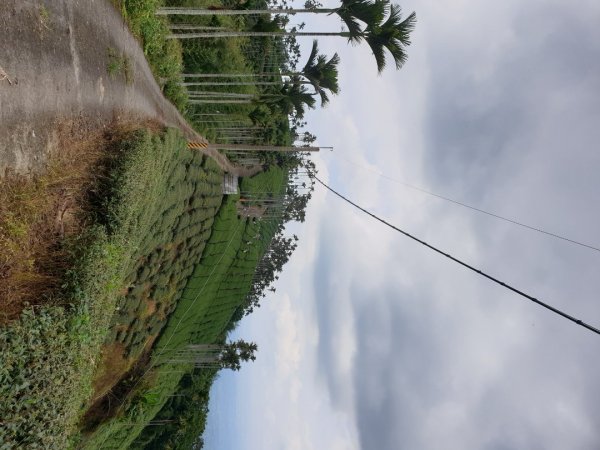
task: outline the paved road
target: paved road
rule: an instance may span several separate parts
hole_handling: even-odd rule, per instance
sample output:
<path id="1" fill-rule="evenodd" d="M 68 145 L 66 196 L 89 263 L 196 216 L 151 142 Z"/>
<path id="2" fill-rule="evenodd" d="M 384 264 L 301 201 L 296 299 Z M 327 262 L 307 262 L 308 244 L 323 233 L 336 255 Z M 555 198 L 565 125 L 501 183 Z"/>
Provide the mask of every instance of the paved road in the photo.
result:
<path id="1" fill-rule="evenodd" d="M 191 128 L 173 105 L 165 99 L 149 68 L 140 45 L 129 32 L 121 16 L 107 0 L 0 0 L 0 66 L 9 78 L 0 82 L 0 177 L 8 167 L 22 174 L 43 168 L 49 152 L 60 151 L 57 127 L 66 123 L 85 129 L 94 130 L 119 120 L 138 120 L 154 119 L 166 125 L 180 128 L 189 139 L 207 142 Z M 110 78 L 107 72 L 110 48 L 130 59 L 133 70 L 133 82 L 127 83 L 122 73 Z M 240 169 L 233 167 L 227 159 L 213 150 L 206 150 L 225 170 L 245 176 L 255 173 L 257 169 Z"/>

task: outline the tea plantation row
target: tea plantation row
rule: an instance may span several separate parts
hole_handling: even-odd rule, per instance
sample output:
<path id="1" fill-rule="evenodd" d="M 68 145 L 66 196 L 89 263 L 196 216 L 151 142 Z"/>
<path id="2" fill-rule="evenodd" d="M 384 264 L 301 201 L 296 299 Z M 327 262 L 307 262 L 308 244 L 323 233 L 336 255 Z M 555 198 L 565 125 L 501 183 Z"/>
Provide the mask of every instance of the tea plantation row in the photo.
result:
<path id="1" fill-rule="evenodd" d="M 241 308 L 251 287 L 254 271 L 277 229 L 278 223 L 276 219 L 260 220 L 239 217 L 236 205 L 238 196 L 229 196 L 217 214 L 210 238 L 204 249 L 202 256 L 179 299 L 176 307 L 152 352 L 151 364 L 134 383 L 133 389 L 121 400 L 122 404 L 115 415 L 101 424 L 85 441 L 85 449 L 124 449 L 129 447 L 150 421 L 156 417 L 164 406 L 171 404 L 172 395 L 180 389 L 181 378 L 192 373 L 192 366 L 169 363 L 170 354 L 190 344 L 221 342 L 235 313 Z M 244 190 L 280 192 L 285 188 L 286 176 L 284 171 L 275 166 L 267 171 L 241 183 Z M 198 434 L 197 428 L 188 431 Z"/>

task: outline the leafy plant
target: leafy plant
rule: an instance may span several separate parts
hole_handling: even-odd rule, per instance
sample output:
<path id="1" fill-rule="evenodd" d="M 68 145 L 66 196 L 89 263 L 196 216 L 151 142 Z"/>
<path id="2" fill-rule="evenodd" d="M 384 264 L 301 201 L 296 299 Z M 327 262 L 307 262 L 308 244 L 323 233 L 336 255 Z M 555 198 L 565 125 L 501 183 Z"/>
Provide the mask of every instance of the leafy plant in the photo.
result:
<path id="1" fill-rule="evenodd" d="M 107 52 L 108 56 L 107 71 L 109 75 L 112 79 L 116 79 L 119 74 L 123 75 L 127 84 L 129 85 L 133 83 L 134 77 L 133 70 L 130 58 L 126 55 L 124 53 L 120 53 L 113 48 L 108 48 Z"/>

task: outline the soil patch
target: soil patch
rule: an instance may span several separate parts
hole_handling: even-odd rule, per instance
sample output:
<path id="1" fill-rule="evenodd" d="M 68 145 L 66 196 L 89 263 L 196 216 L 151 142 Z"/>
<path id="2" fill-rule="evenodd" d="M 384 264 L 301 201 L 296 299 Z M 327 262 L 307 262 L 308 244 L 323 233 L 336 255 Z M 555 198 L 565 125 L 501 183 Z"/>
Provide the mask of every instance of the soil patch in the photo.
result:
<path id="1" fill-rule="evenodd" d="M 77 254 L 75 240 L 89 224 L 90 192 L 104 174 L 103 163 L 124 131 L 142 126 L 157 128 L 155 122 L 137 123 L 130 121 L 123 121 L 98 130 L 87 120 L 81 117 L 74 120 L 55 121 L 52 133 L 60 150 L 50 154 L 44 172 L 28 176 L 9 171 L 0 184 L 0 325 L 18 317 L 23 308 L 29 305 L 57 304 L 63 301 L 59 294 L 66 273 L 73 264 Z"/>
<path id="2" fill-rule="evenodd" d="M 114 342 L 109 345 L 105 345 L 102 351 L 102 371 L 96 379 L 94 383 L 94 392 L 101 394 L 96 394 L 95 399 L 96 399 L 105 395 L 115 383 L 115 378 L 119 378 L 123 372 L 127 372 L 132 362 L 126 356 L 126 348 L 124 344 L 118 342 Z"/>
<path id="3" fill-rule="evenodd" d="M 150 362 L 150 352 L 148 351 L 142 355 L 131 369 L 121 377 L 119 381 L 105 394 L 102 397 L 95 401 L 85 414 L 82 420 L 82 430 L 86 433 L 91 433 L 102 423 L 111 418 L 116 416 L 131 392 L 135 388 L 137 381 L 145 372 L 147 367 Z"/>

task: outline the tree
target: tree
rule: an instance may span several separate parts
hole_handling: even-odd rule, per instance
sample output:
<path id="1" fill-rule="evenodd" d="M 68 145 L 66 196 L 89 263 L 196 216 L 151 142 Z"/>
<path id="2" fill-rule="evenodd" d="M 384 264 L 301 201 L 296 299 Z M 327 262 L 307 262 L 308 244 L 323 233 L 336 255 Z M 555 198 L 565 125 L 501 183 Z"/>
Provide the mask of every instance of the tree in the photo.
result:
<path id="1" fill-rule="evenodd" d="M 207 9 L 183 7 L 171 7 L 161 8 L 156 12 L 162 15 L 262 15 L 266 14 L 277 15 L 291 15 L 304 13 L 315 14 L 336 14 L 342 21 L 345 25 L 348 31 L 346 36 L 351 41 L 356 41 L 360 40 L 361 25 L 357 21 L 361 21 L 367 24 L 377 22 L 383 20 L 384 8 L 383 2 L 379 0 L 374 1 L 366 0 L 341 0 L 341 5 L 337 8 L 319 8 L 291 9 L 273 9 L 255 10 L 233 9 L 221 9 L 221 7 L 214 7 Z"/>
<path id="2" fill-rule="evenodd" d="M 298 76 L 306 78 L 312 85 L 321 98 L 321 104 L 326 105 L 329 101 L 326 90 L 336 95 L 339 91 L 338 78 L 338 66 L 340 59 L 336 52 L 329 60 L 326 55 L 318 54 L 318 40 L 313 40 L 312 48 L 307 62 Z"/>
<path id="3" fill-rule="evenodd" d="M 238 104 L 261 103 L 277 107 L 285 116 L 295 114 L 300 117 L 304 117 L 306 107 L 313 109 L 316 102 L 314 98 L 315 94 L 308 92 L 305 86 L 299 83 L 299 78 L 294 76 L 284 83 L 277 93 L 271 94 L 261 94 L 257 96 L 253 94 L 233 93 L 210 91 L 194 91 L 190 92 L 190 104 L 208 104 L 212 103 L 227 104 Z"/>
<path id="4" fill-rule="evenodd" d="M 379 73 L 383 70 L 386 64 L 385 49 L 391 54 L 397 69 L 401 68 L 407 58 L 405 47 L 410 45 L 410 34 L 416 25 L 416 15 L 413 11 L 406 19 L 402 20 L 400 7 L 396 5 L 391 5 L 389 0 L 377 0 L 373 2 L 366 0 L 346 0 L 341 7 L 333 11 L 340 16 L 348 28 L 347 31 L 335 32 L 315 32 L 287 31 L 279 27 L 277 18 L 270 22 L 259 21 L 259 29 L 255 31 L 219 31 L 212 33 L 193 33 L 169 35 L 168 38 L 180 38 L 184 39 L 197 38 L 255 37 L 292 36 L 339 36 L 347 38 L 351 42 L 358 42 L 365 40 L 373 52 Z M 364 22 L 366 27 L 362 30 L 358 21 Z M 304 11 L 302 10 L 285 10 L 289 11 Z M 386 20 L 386 14 L 389 10 L 389 14 Z M 327 10 L 330 14 L 332 10 Z"/>
<path id="5" fill-rule="evenodd" d="M 312 94 L 308 92 L 304 86 L 300 84 L 298 76 L 292 76 L 289 81 L 285 81 L 278 94 L 265 94 L 260 96 L 261 100 L 267 104 L 276 105 L 283 115 L 290 115 L 294 113 L 299 117 L 303 117 L 305 113 L 305 106 L 313 110 L 316 102 Z"/>
<path id="6" fill-rule="evenodd" d="M 338 66 L 340 59 L 337 52 L 330 58 L 322 54 L 318 54 L 318 41 L 314 40 L 311 52 L 307 62 L 300 72 L 264 72 L 256 75 L 250 74 L 184 74 L 184 77 L 211 78 L 262 77 L 289 77 L 297 84 L 312 85 L 315 91 L 320 97 L 322 106 L 326 105 L 329 100 L 328 92 L 335 94 L 339 93 L 338 76 Z M 281 81 L 201 81 L 199 82 L 185 82 L 181 84 L 184 86 L 276 86 L 281 84 Z M 302 82 L 302 77 L 306 80 Z"/>
<path id="7" fill-rule="evenodd" d="M 383 23 L 368 25 L 364 34 L 364 39 L 370 47 L 376 60 L 378 71 L 381 73 L 386 66 L 385 49 L 391 54 L 397 70 L 401 68 L 407 59 L 405 48 L 410 45 L 410 34 L 414 29 L 416 22 L 416 15 L 413 11 L 406 19 L 402 20 L 402 14 L 400 6 L 391 4 L 388 18 Z"/>
<path id="8" fill-rule="evenodd" d="M 238 340 L 224 345 L 218 358 L 221 365 L 221 367 L 237 371 L 240 370 L 242 361 L 246 362 L 250 360 L 253 362 L 256 358 L 254 354 L 257 349 L 257 344 L 253 342 L 249 343 L 242 340 Z"/>

